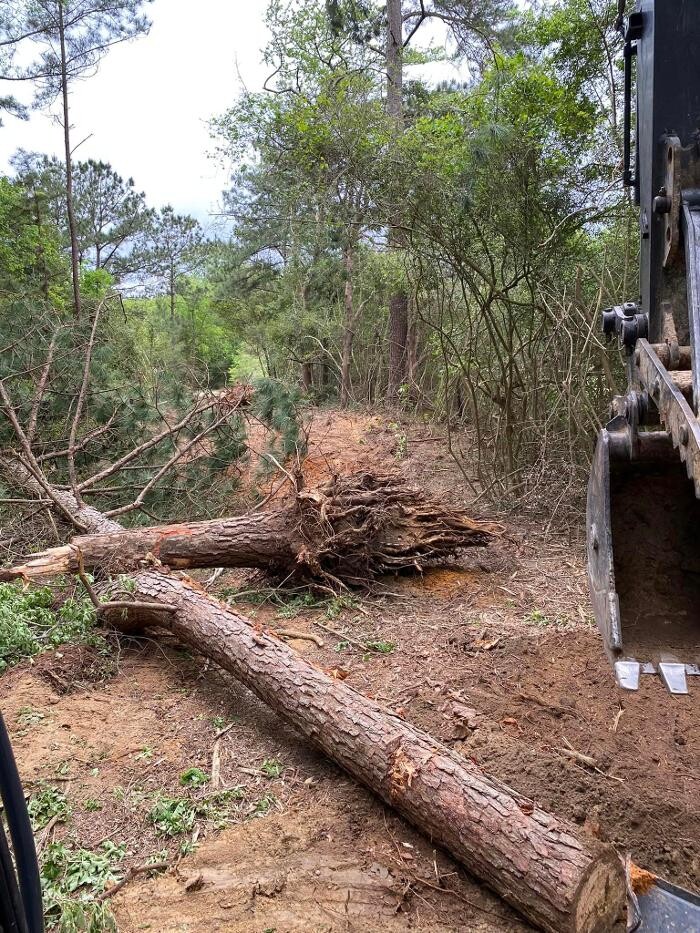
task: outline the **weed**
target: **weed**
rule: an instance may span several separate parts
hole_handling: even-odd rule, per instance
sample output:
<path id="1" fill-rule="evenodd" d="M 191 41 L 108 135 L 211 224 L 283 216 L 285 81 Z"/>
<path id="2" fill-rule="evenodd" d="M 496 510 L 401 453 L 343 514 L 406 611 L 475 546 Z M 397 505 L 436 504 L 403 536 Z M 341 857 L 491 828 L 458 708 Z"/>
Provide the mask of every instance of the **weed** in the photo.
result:
<path id="1" fill-rule="evenodd" d="M 65 794 L 50 784 L 41 784 L 41 790 L 31 797 L 27 806 L 32 826 L 35 831 L 44 828 L 54 817 L 61 821 L 65 821 L 71 811 Z"/>
<path id="2" fill-rule="evenodd" d="M 369 651 L 380 653 L 390 653 L 394 651 L 396 647 L 395 642 L 380 640 L 369 640 L 364 642 L 365 648 Z"/>
<path id="3" fill-rule="evenodd" d="M 16 719 L 19 725 L 26 726 L 33 726 L 37 725 L 45 719 L 45 714 L 31 707 L 23 707 L 18 711 Z"/>
<path id="4" fill-rule="evenodd" d="M 534 610 L 527 616 L 525 621 L 541 627 L 546 627 L 555 623 L 552 621 L 539 610 Z"/>
<path id="5" fill-rule="evenodd" d="M 349 648 L 351 643 L 347 641 L 341 641 L 336 644 L 333 650 L 339 653 Z"/>
<path id="6" fill-rule="evenodd" d="M 330 620 L 337 618 L 344 610 L 356 608 L 359 602 L 355 597 L 347 595 L 343 595 L 331 599 L 328 603 L 325 613 L 326 617 Z"/>
<path id="7" fill-rule="evenodd" d="M 50 843 L 45 849 L 41 866 L 42 888 L 47 927 L 65 933 L 116 933 L 117 927 L 109 906 L 96 901 L 95 896 L 105 889 L 107 883 L 117 880 L 116 863 L 122 861 L 126 853 L 125 847 L 106 842 L 99 851 L 71 848 L 62 843 Z"/>
<path id="8" fill-rule="evenodd" d="M 148 814 L 148 818 L 162 835 L 170 837 L 191 831 L 194 826 L 198 813 L 198 806 L 185 797 L 168 797 L 160 794 Z"/>
<path id="9" fill-rule="evenodd" d="M 283 766 L 279 760 L 275 759 L 266 759 L 261 766 L 261 771 L 269 778 L 279 778 L 283 770 Z"/>
<path id="10" fill-rule="evenodd" d="M 388 426 L 394 433 L 394 437 L 396 444 L 394 455 L 397 460 L 406 459 L 408 442 L 407 435 L 401 430 L 401 426 L 396 422 L 390 422 Z"/>
<path id="11" fill-rule="evenodd" d="M 181 773 L 179 778 L 179 782 L 182 786 L 195 787 L 201 786 L 207 783 L 210 779 L 209 775 L 197 767 L 192 767 Z"/>
<path id="12" fill-rule="evenodd" d="M 148 760 L 152 759 L 154 754 L 153 749 L 149 746 L 145 746 L 140 752 L 136 754 L 135 759 L 138 760 Z"/>
<path id="13" fill-rule="evenodd" d="M 315 607 L 323 603 L 310 593 L 306 593 L 292 598 L 280 607 L 277 614 L 280 618 L 291 619 L 297 616 L 302 610 Z"/>
<path id="14" fill-rule="evenodd" d="M 274 795 L 267 793 L 255 803 L 252 810 L 252 816 L 257 817 L 266 815 L 275 804 L 277 799 Z"/>
<path id="15" fill-rule="evenodd" d="M 94 812 L 98 811 L 102 809 L 102 804 L 98 800 L 94 798 L 88 797 L 83 802 L 83 809 L 87 812 Z"/>
<path id="16" fill-rule="evenodd" d="M 152 854 L 145 859 L 145 864 L 157 864 L 165 861 L 169 858 L 169 853 L 167 847 Z"/>

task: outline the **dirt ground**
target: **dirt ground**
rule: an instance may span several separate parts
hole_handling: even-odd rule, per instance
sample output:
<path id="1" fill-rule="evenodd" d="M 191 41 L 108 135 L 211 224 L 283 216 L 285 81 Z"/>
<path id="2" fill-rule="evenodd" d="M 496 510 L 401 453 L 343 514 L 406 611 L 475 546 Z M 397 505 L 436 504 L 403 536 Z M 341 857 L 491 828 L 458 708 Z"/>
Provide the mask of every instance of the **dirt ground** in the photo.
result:
<path id="1" fill-rule="evenodd" d="M 302 743 L 288 727 L 235 681 L 167 639 L 123 639 L 107 666 L 88 649 L 65 649 L 9 672 L 0 679 L 0 700 L 28 790 L 59 781 L 74 806 L 71 822 L 54 824 L 44 835 L 93 848 L 106 839 L 127 844 L 126 866 L 140 866 L 155 854 L 169 865 L 164 872 L 138 874 L 112 898 L 120 931 L 250 931 L 256 933 L 303 931 L 523 931 L 529 929 L 508 907 L 379 801 Z M 371 597 L 345 605 L 281 607 L 242 600 L 237 605 L 265 625 L 319 635 L 325 644 L 294 638 L 290 644 L 322 667 L 343 666 L 350 685 L 379 699 L 538 803 L 614 844 L 638 864 L 693 889 L 700 890 L 700 716 L 695 696 L 670 698 L 656 678 L 645 678 L 638 694 L 618 691 L 590 616 L 581 541 L 558 531 L 550 516 L 508 516 L 503 537 L 486 550 L 476 549 L 450 567 L 380 581 Z M 472 495 L 435 429 L 369 415 L 316 414 L 305 471 L 310 484 L 332 470 L 396 468 L 431 491 L 464 503 Z M 163 837 L 146 817 L 157 790 L 180 793 L 179 775 L 195 766 L 208 773 L 216 750 L 224 788 L 236 788 L 236 804 L 221 818 L 211 814 L 196 823 L 183 856 L 180 838 Z M 244 573 L 227 573 L 213 585 L 226 594 L 251 582 Z M 581 763 L 571 751 L 592 757 L 594 768 Z M 355 646 L 369 641 L 384 648 L 365 651 Z"/>

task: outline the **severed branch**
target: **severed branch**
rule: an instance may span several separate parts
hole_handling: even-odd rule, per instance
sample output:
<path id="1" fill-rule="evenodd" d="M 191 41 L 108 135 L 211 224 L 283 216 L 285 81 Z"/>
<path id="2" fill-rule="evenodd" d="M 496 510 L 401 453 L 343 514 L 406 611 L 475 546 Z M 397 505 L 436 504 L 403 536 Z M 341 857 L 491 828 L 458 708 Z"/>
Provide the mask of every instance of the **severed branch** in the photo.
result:
<path id="1" fill-rule="evenodd" d="M 27 439 L 30 445 L 32 444 L 37 424 L 39 410 L 45 394 L 48 379 L 53 361 L 60 326 L 54 333 L 49 344 L 47 355 L 39 380 L 27 423 L 26 432 Z"/>
<path id="2" fill-rule="evenodd" d="M 220 399 L 211 395 L 196 405 L 174 425 L 168 427 L 136 447 L 113 463 L 81 482 L 78 486 L 81 493 L 90 489 L 106 478 L 118 472 L 125 466 L 149 450 L 156 446 L 163 440 L 168 437 L 176 434 L 189 424 L 196 416 L 220 403 Z M 252 387 L 245 385 L 239 387 L 239 397 L 234 404 L 234 410 L 247 403 L 252 393 Z"/>
<path id="3" fill-rule="evenodd" d="M 75 466 L 76 442 L 77 433 L 84 407 L 88 389 L 92 357 L 97 334 L 97 328 L 106 299 L 103 299 L 97 306 L 86 351 L 81 384 L 69 434 L 67 454 L 67 462 L 71 488 L 78 503 L 82 502 Z"/>
<path id="4" fill-rule="evenodd" d="M 203 439 L 217 429 L 220 425 L 228 420 L 233 412 L 237 410 L 243 402 L 242 397 L 233 408 L 224 412 L 217 420 L 203 429 L 183 447 L 177 450 L 165 464 L 150 479 L 131 503 L 105 512 L 106 515 L 113 518 L 141 508 L 146 497 L 151 490 L 169 470 Z"/>

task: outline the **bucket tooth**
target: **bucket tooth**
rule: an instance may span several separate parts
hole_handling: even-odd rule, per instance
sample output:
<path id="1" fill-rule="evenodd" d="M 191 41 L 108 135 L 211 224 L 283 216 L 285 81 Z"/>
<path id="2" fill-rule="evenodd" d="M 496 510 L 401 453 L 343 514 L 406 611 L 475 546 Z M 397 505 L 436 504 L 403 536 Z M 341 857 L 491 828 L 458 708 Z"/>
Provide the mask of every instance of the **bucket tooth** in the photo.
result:
<path id="1" fill-rule="evenodd" d="M 685 663 L 660 662 L 658 666 L 660 675 L 664 684 L 670 693 L 676 695 L 681 695 L 688 694 L 688 690 Z"/>
<path id="2" fill-rule="evenodd" d="M 640 663 L 632 660 L 615 661 L 614 668 L 615 676 L 619 687 L 626 690 L 635 691 L 639 689 L 641 667 Z"/>

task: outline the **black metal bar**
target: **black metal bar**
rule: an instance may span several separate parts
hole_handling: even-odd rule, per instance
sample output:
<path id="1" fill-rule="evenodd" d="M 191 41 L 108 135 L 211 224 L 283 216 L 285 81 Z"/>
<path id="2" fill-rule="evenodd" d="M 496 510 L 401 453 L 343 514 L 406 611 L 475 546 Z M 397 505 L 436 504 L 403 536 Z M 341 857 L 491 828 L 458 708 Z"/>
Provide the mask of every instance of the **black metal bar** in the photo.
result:
<path id="1" fill-rule="evenodd" d="M 19 888 L 26 918 L 26 928 L 29 933 L 43 933 L 44 927 L 40 876 L 33 836 L 22 787 L 4 720 L 0 713 L 0 790 L 11 838 L 19 883 Z"/>

